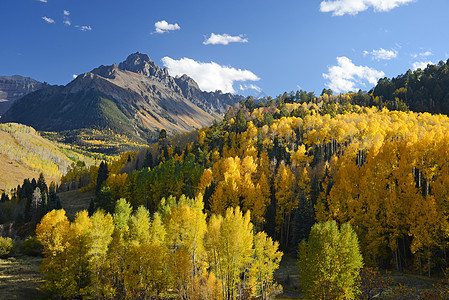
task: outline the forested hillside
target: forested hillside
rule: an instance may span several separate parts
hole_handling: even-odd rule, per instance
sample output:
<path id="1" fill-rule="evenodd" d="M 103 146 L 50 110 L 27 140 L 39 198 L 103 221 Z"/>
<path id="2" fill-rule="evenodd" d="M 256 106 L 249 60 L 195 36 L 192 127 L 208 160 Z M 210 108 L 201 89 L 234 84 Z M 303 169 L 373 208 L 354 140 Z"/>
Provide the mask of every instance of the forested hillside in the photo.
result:
<path id="1" fill-rule="evenodd" d="M 380 79 L 373 91 L 373 95 L 380 98 L 384 101 L 393 101 L 396 99 L 403 101 L 412 111 L 421 112 L 425 112 L 449 114 L 449 59 L 446 63 L 441 61 L 436 65 L 430 64 L 424 69 L 420 69 L 413 71 L 409 70 L 404 74 L 398 76 L 391 79 L 387 78 Z"/>
<path id="2" fill-rule="evenodd" d="M 155 141 L 159 130 L 165 129 L 169 136 L 210 125 L 214 119 L 219 119 L 229 105 L 233 105 L 244 97 L 219 91 L 211 92 L 202 91 L 194 80 L 186 75 L 173 77 L 169 75 L 168 70 L 155 64 L 148 55 L 138 52 L 130 55 L 121 63 L 108 66 L 100 66 L 86 73 L 78 75 L 73 81 L 64 86 L 48 86 L 18 99 L 2 116 L 1 122 L 15 122 L 32 126 L 40 131 L 50 131 L 57 134 L 49 135 L 61 142 L 73 143 L 84 150 L 112 154 L 138 149 L 142 146 Z"/>
<path id="3" fill-rule="evenodd" d="M 25 178 L 38 178 L 41 171 L 49 181 L 59 182 L 62 175 L 66 173 L 71 164 L 80 160 L 90 165 L 95 163 L 95 157 L 91 155 L 86 156 L 80 152 L 74 151 L 67 146 L 56 144 L 40 136 L 38 132 L 31 127 L 23 125 L 11 123 L 0 124 L 0 170 L 0 191 L 4 191 L 8 192 L 13 188 L 22 183 Z"/>
<path id="4" fill-rule="evenodd" d="M 44 216 L 35 230 L 44 250 L 42 273 L 46 281 L 44 290 L 56 296 L 88 295 L 102 298 L 126 294 L 132 297 L 187 297 L 200 300 L 215 293 L 214 299 L 258 296 L 269 298 L 282 291 L 272 276 L 283 253 L 298 254 L 301 278 L 300 282 L 303 295 L 316 295 L 323 292 L 318 286 L 329 285 L 324 294 L 337 298 L 370 292 L 373 283 L 378 294 L 384 291 L 389 281 L 368 267 L 396 270 L 431 276 L 447 269 L 446 250 L 448 245 L 449 183 L 449 166 L 446 162 L 449 146 L 449 117 L 412 112 L 399 101 L 389 103 L 401 107 L 404 111 L 387 109 L 384 103 L 371 94 L 355 93 L 335 95 L 325 89 L 320 97 L 302 91 L 281 95 L 264 103 L 255 103 L 251 97 L 229 108 L 223 120 L 204 128 L 170 138 L 164 130 L 160 131 L 157 143 L 139 152 L 125 152 L 117 160 L 102 163 L 97 167 L 89 167 L 82 163 L 73 164 L 62 178 L 59 190 L 90 189 L 95 195 L 86 211 L 78 213 L 74 220 L 69 221 L 62 210 L 55 210 Z M 389 291 L 395 295 L 447 295 L 449 290 L 439 286 L 432 290 L 416 291 L 399 287 Z M 317 268 L 309 259 L 320 253 L 316 260 L 326 264 L 330 256 L 337 255 L 331 264 Z M 323 268 L 329 268 L 327 275 L 321 274 Z M 362 265 L 361 282 L 357 279 Z"/>
<path id="5" fill-rule="evenodd" d="M 331 96 L 325 95 L 312 102 L 286 104 L 281 102 L 258 106 L 249 101 L 228 111 L 223 121 L 190 135 L 179 136 L 171 142 L 162 138 L 156 146 L 133 156 L 127 155 L 123 158 L 121 171 L 110 172 L 97 196 L 97 205 L 111 211 L 114 201 L 124 196 L 135 208 L 142 204 L 154 213 L 163 197 L 187 195 L 191 198 L 203 193 L 206 212 L 224 214 L 228 207 L 241 207 L 243 211 L 251 211 L 251 219 L 257 230 L 264 230 L 278 241 L 284 250 L 294 250 L 299 241 L 307 237 L 311 227 L 317 221 L 336 220 L 340 223 L 350 222 L 358 234 L 366 265 L 396 268 L 400 270 L 407 268 L 430 274 L 446 266 L 447 228 L 446 219 L 449 196 L 446 189 L 449 171 L 446 161 L 449 138 L 449 118 L 444 116 L 361 107 L 347 101 L 330 103 L 328 99 L 353 98 L 358 94 Z"/>

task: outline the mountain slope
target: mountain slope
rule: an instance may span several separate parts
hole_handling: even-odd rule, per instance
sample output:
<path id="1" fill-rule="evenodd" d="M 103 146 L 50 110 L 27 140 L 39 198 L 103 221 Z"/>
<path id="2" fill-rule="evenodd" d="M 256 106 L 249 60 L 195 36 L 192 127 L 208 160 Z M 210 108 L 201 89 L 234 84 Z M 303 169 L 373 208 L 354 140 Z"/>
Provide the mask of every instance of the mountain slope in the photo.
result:
<path id="1" fill-rule="evenodd" d="M 24 96 L 29 93 L 48 86 L 48 84 L 37 81 L 29 77 L 24 77 L 17 75 L 12 76 L 0 76 L 0 117 L 11 106 L 14 101 Z"/>
<path id="2" fill-rule="evenodd" d="M 412 111 L 421 112 L 440 113 L 449 115 L 449 60 L 446 62 L 440 61 L 438 65 L 429 65 L 423 70 L 419 69 L 414 71 L 408 70 L 406 73 L 391 79 L 386 78 L 380 79 L 373 91 L 373 97 L 379 97 L 383 102 L 392 101 L 396 99 L 403 101 Z"/>
<path id="3" fill-rule="evenodd" d="M 202 92 L 194 81 L 186 75 L 175 78 L 169 75 L 167 69 L 163 69 L 156 65 L 147 55 L 138 52 L 131 55 L 123 62 L 118 65 L 101 66 L 87 73 L 80 75 L 66 86 L 54 86 L 42 89 L 17 100 L 11 108 L 2 116 L 2 122 L 17 122 L 32 126 L 41 131 L 57 131 L 87 129 L 110 130 L 115 134 L 125 135 L 132 140 L 143 143 L 156 139 L 158 130 L 165 128 L 169 134 L 188 131 L 209 125 L 225 111 L 227 105 L 231 105 L 243 99 L 242 97 L 218 92 L 212 93 Z"/>
<path id="4" fill-rule="evenodd" d="M 33 128 L 18 124 L 9 123 L 0 125 L 0 191 L 5 190 L 9 191 L 11 189 L 22 183 L 25 178 L 37 178 L 42 171 L 49 184 L 52 181 L 59 182 L 61 175 L 66 173 L 68 167 L 75 161 L 82 160 L 88 165 L 94 164 L 94 159 L 73 151 L 60 145 L 54 143 L 40 136 Z"/>

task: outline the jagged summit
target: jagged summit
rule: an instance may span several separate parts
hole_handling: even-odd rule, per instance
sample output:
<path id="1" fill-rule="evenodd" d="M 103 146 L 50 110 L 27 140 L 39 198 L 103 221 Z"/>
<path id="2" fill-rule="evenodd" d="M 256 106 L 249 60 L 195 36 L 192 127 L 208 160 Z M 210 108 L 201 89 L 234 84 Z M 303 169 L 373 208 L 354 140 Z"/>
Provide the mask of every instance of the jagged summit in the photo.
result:
<path id="1" fill-rule="evenodd" d="M 139 51 L 128 56 L 126 60 L 120 63 L 118 66 L 119 69 L 129 71 L 147 76 L 152 76 L 156 77 L 169 76 L 167 69 L 163 69 L 154 63 L 147 54 L 140 53 Z"/>
<path id="2" fill-rule="evenodd" d="M 226 108 L 242 100 L 242 96 L 215 92 L 211 93 L 201 91 L 198 85 L 193 79 L 186 75 L 175 77 L 170 76 L 167 69 L 162 68 L 152 61 L 148 55 L 137 52 L 128 56 L 122 63 L 105 66 L 100 66 L 87 73 L 81 74 L 66 86 L 54 86 L 39 90 L 20 99 L 2 116 L 1 122 L 17 122 L 32 126 L 38 130 L 53 131 L 73 130 L 86 128 L 103 129 L 110 129 L 115 132 L 128 135 L 142 140 L 150 140 L 160 129 L 165 128 L 169 134 L 188 131 L 211 124 L 213 120 L 224 114 Z"/>

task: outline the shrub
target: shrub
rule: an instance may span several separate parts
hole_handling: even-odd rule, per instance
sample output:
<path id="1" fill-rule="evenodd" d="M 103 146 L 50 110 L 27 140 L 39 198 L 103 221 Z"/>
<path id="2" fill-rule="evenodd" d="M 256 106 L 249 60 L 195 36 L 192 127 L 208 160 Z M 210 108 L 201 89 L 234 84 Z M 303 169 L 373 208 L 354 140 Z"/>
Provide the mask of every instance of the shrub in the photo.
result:
<path id="1" fill-rule="evenodd" d="M 7 237 L 0 237 L 0 256 L 4 256 L 8 255 L 11 251 L 13 247 L 13 241 L 11 238 Z"/>
<path id="2" fill-rule="evenodd" d="M 30 236 L 25 239 L 25 240 L 19 247 L 19 251 L 23 254 L 31 256 L 41 256 L 43 248 L 41 243 L 38 241 L 36 236 Z"/>

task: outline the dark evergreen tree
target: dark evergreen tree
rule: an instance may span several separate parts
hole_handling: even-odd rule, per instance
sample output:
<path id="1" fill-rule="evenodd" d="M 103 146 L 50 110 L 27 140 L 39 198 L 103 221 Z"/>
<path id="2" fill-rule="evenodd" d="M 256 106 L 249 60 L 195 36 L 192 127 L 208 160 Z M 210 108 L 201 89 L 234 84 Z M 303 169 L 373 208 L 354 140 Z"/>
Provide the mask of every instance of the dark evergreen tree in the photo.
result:
<path id="1" fill-rule="evenodd" d="M 60 200 L 59 196 L 57 196 L 56 199 L 56 205 L 55 209 L 56 209 L 58 210 L 63 208 L 62 205 L 61 201 Z"/>
<path id="2" fill-rule="evenodd" d="M 19 200 L 25 202 L 24 221 L 27 222 L 31 220 L 31 217 L 30 212 L 32 199 L 33 191 L 33 186 L 29 179 L 25 179 L 21 189 L 20 188 L 20 193 Z"/>
<path id="3" fill-rule="evenodd" d="M 148 149 L 147 149 L 145 154 L 145 158 L 143 167 L 146 168 L 153 168 L 153 157 L 150 150 Z"/>
<path id="4" fill-rule="evenodd" d="M 19 199 L 22 200 L 27 199 L 31 201 L 32 194 L 34 190 L 33 191 L 33 187 L 29 179 L 24 179 L 24 181 L 21 188 L 19 186 L 18 189 L 19 194 L 20 192 Z"/>
<path id="5" fill-rule="evenodd" d="M 248 96 L 244 104 L 246 108 L 250 111 L 252 111 L 253 110 L 255 106 L 254 104 L 254 100 L 252 96 Z"/>
<path id="6" fill-rule="evenodd" d="M 311 228 L 315 223 L 315 216 L 314 207 L 310 201 L 304 197 L 301 197 L 299 200 L 298 208 L 295 213 L 294 218 L 294 222 L 292 234 L 292 243 L 294 251 L 296 252 L 297 245 L 303 240 L 307 240 L 310 233 Z"/>
<path id="7" fill-rule="evenodd" d="M 3 202 L 9 201 L 9 197 L 4 191 L 1 196 L 0 202 L 5 203 Z"/>
<path id="8" fill-rule="evenodd" d="M 90 217 L 91 216 L 94 214 L 95 210 L 95 203 L 93 198 L 91 198 L 88 209 L 88 213 Z"/>
<path id="9" fill-rule="evenodd" d="M 271 126 L 274 121 L 273 115 L 269 112 L 266 112 L 263 117 L 263 125 L 266 125 Z"/>
<path id="10" fill-rule="evenodd" d="M 34 191 L 37 186 L 37 182 L 35 178 L 33 178 L 31 182 L 32 190 Z"/>
<path id="11" fill-rule="evenodd" d="M 325 94 L 329 95 L 327 96 L 332 96 L 333 94 L 333 93 L 332 89 L 328 89 L 324 88 L 321 93 L 321 97 L 322 96 Z"/>
<path id="12" fill-rule="evenodd" d="M 40 173 L 37 183 L 37 188 L 38 186 L 42 194 L 47 193 L 48 193 L 48 189 L 43 173 Z"/>
<path id="13" fill-rule="evenodd" d="M 246 131 L 247 127 L 247 123 L 242 109 L 240 109 L 237 114 L 234 124 L 234 131 L 238 133 L 240 133 Z"/>
<path id="14" fill-rule="evenodd" d="M 210 204 L 209 200 L 215 191 L 216 186 L 215 181 L 212 181 L 210 185 L 206 187 L 203 198 L 204 204 L 205 205 L 204 208 L 205 210 L 209 210 L 210 208 Z"/>
<path id="15" fill-rule="evenodd" d="M 271 237 L 275 240 L 277 240 L 275 234 L 276 236 L 276 221 L 275 223 L 276 215 L 276 205 L 277 205 L 275 196 L 275 191 L 273 182 L 271 182 L 270 185 L 271 198 L 271 202 L 270 205 L 268 205 L 266 213 L 266 221 L 264 225 L 263 231 L 264 231 Z"/>
<path id="16" fill-rule="evenodd" d="M 102 161 L 100 164 L 98 172 L 96 185 L 95 190 L 95 194 L 97 197 L 102 187 L 103 183 L 107 180 L 109 171 L 108 172 L 108 167 L 106 162 Z"/>
<path id="17" fill-rule="evenodd" d="M 55 193 L 57 189 L 56 183 L 52 181 L 51 182 L 49 188 L 49 192 L 51 192 L 53 190 Z"/>
<path id="18" fill-rule="evenodd" d="M 165 160 L 169 160 L 168 153 L 169 142 L 167 138 L 167 133 L 165 129 L 161 129 L 160 133 L 159 134 L 158 144 L 159 148 L 159 153 L 162 154 L 165 159 Z"/>
<path id="19" fill-rule="evenodd" d="M 61 209 L 62 207 L 59 196 L 58 196 L 54 190 L 50 190 L 50 192 L 48 198 L 49 211 L 50 211 L 54 209 Z"/>
<path id="20" fill-rule="evenodd" d="M 102 208 L 107 212 L 112 213 L 114 212 L 114 206 L 115 202 L 114 202 L 112 197 L 112 193 L 109 187 L 107 186 L 103 186 L 98 194 L 97 198 L 96 199 L 96 206 Z"/>
<path id="21" fill-rule="evenodd" d="M 159 133 L 159 141 L 167 139 L 167 134 L 165 129 L 161 129 Z"/>
<path id="22" fill-rule="evenodd" d="M 42 216 L 43 216 L 49 212 L 50 210 L 50 208 L 48 198 L 48 194 L 46 193 L 45 192 L 42 196 Z"/>

